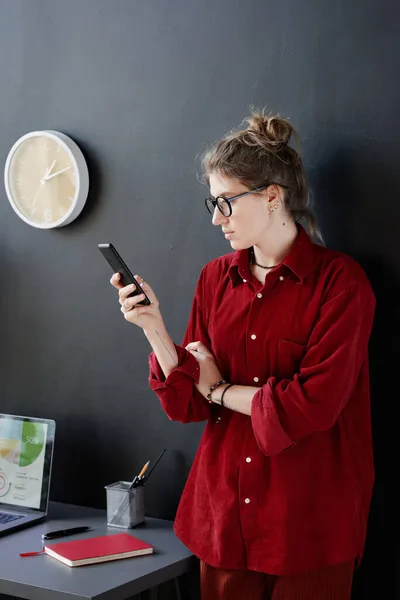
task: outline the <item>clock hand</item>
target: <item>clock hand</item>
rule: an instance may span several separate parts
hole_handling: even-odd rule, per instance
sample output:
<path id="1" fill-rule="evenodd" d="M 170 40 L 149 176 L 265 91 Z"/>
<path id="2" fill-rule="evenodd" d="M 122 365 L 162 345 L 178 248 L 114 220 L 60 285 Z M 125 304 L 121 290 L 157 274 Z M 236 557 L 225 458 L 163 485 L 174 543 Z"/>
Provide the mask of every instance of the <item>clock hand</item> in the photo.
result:
<path id="1" fill-rule="evenodd" d="M 56 160 L 54 160 L 50 167 L 47 169 L 43 177 L 40 181 L 41 183 L 46 180 L 46 179 L 52 170 L 56 162 Z"/>
<path id="2" fill-rule="evenodd" d="M 36 209 L 36 201 L 43 184 L 41 182 L 39 186 L 39 187 L 36 193 L 32 202 L 32 213 L 34 213 Z"/>
<path id="3" fill-rule="evenodd" d="M 38 197 L 40 190 L 46 179 L 46 178 L 51 171 L 55 164 L 56 160 L 54 160 L 50 167 L 47 168 L 43 177 L 40 181 L 40 184 L 38 189 L 32 202 L 32 212 L 35 212 L 36 208 L 36 201 Z"/>
<path id="4" fill-rule="evenodd" d="M 71 167 L 71 165 L 69 165 L 69 166 L 57 172 L 52 174 L 53 175 L 49 175 L 47 174 L 43 179 L 43 181 L 47 181 L 70 169 Z"/>

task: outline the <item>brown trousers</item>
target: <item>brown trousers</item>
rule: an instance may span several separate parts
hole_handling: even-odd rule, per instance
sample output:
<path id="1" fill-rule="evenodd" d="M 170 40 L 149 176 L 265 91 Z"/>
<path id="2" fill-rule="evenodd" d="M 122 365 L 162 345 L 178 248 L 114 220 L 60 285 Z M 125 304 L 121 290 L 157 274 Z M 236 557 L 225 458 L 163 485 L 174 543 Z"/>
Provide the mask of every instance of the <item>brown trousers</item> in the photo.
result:
<path id="1" fill-rule="evenodd" d="M 245 570 L 225 570 L 210 566 L 201 561 L 200 566 L 201 600 L 350 600 L 354 566 L 354 561 L 343 563 L 323 569 L 291 575 L 277 576 L 269 575 L 255 571 Z"/>

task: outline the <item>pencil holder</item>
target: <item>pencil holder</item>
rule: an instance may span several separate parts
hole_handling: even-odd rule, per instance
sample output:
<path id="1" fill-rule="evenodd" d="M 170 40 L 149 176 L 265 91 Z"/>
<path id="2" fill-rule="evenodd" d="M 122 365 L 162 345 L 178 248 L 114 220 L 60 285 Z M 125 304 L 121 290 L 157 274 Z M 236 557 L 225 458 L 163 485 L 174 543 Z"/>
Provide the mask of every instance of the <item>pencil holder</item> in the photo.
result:
<path id="1" fill-rule="evenodd" d="M 107 525 L 122 528 L 132 528 L 144 522 L 145 518 L 144 513 L 144 487 L 140 485 L 129 490 L 130 482 L 118 481 L 118 482 L 105 486 L 106 492 L 107 516 Z"/>

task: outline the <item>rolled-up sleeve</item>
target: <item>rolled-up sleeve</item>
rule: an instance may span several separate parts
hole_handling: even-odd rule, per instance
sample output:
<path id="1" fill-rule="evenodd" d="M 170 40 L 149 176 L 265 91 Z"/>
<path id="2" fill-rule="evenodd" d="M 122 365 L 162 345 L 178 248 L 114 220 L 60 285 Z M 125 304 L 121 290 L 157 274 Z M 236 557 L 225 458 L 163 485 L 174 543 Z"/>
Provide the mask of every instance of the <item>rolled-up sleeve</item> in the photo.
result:
<path id="1" fill-rule="evenodd" d="M 210 415 L 209 403 L 197 390 L 196 385 L 199 381 L 200 369 L 198 362 L 192 354 L 186 350 L 186 344 L 195 341 L 200 341 L 210 348 L 210 342 L 205 324 L 202 308 L 203 280 L 204 269 L 198 282 L 192 306 L 189 322 L 182 345 L 175 345 L 178 356 L 178 366 L 165 378 L 154 351 L 149 358 L 149 365 L 150 369 L 149 382 L 151 388 L 157 395 L 164 410 L 169 418 L 183 423 L 207 420 Z"/>
<path id="2" fill-rule="evenodd" d="M 293 377 L 279 380 L 275 377 L 270 377 L 266 383 L 253 397 L 251 417 L 253 430 L 258 444 L 262 452 L 268 456 L 280 453 L 310 434 L 329 429 L 334 425 L 353 392 L 363 366 L 368 367 L 368 342 L 372 326 L 375 306 L 375 298 L 368 283 L 355 283 L 327 300 L 321 308 L 319 317 L 310 336 L 305 355 L 301 361 L 298 371 Z"/>

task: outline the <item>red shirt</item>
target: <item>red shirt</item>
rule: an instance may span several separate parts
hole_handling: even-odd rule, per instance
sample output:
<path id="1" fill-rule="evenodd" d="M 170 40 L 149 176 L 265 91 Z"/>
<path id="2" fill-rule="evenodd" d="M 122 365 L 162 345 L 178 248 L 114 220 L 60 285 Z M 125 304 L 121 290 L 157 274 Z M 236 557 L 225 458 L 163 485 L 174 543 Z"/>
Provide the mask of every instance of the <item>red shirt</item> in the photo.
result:
<path id="1" fill-rule="evenodd" d="M 228 569 L 249 569 L 279 575 L 320 568 L 361 557 L 363 551 L 374 476 L 371 435 L 368 345 L 375 305 L 374 295 L 362 268 L 350 257 L 312 243 L 302 227 L 290 252 L 281 265 L 269 273 L 263 285 L 251 275 L 248 250 L 239 251 L 217 258 L 203 268 L 198 282 L 189 323 L 182 347 L 177 346 L 179 366 L 165 379 L 154 354 L 150 355 L 150 383 L 169 418 L 183 423 L 206 420 L 207 424 L 180 501 L 175 523 L 175 533 L 197 557 L 212 566 Z M 209 404 L 194 386 L 199 377 L 199 364 L 183 347 L 192 341 L 201 341 L 213 352 L 224 379 L 235 384 L 261 387 L 254 397 L 250 416 Z"/>

